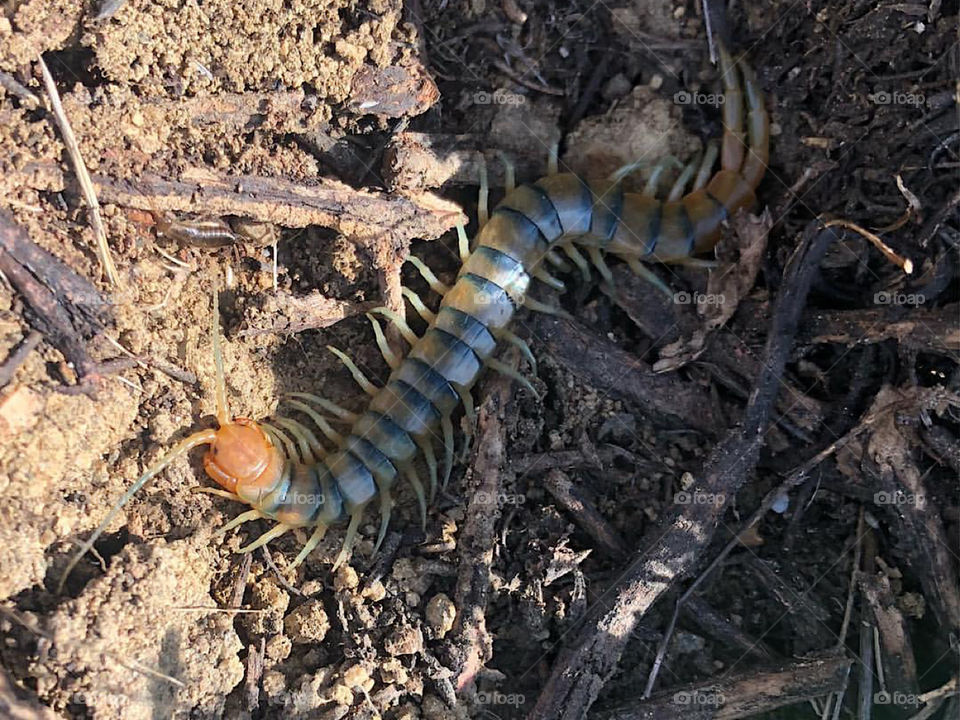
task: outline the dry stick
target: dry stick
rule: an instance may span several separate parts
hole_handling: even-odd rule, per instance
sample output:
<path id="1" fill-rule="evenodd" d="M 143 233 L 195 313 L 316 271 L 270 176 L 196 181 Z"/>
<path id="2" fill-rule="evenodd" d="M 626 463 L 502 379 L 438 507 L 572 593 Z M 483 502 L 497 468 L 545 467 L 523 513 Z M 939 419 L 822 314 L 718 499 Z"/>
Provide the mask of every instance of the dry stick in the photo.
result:
<path id="1" fill-rule="evenodd" d="M 12 353 L 8 357 L 0 367 L 0 389 L 6 386 L 12 379 L 17 370 L 22 364 L 33 350 L 37 347 L 42 339 L 42 334 L 35 330 L 31 330 Z"/>
<path id="2" fill-rule="evenodd" d="M 706 688 L 704 683 L 682 686 L 644 702 L 632 701 L 614 708 L 591 712 L 590 717 L 595 720 L 729 720 L 757 715 L 834 692 L 839 688 L 848 674 L 851 660 L 841 657 L 799 661 L 762 672 L 750 670 L 712 682 Z M 700 698 L 711 700 L 717 704 L 699 703 Z"/>
<path id="3" fill-rule="evenodd" d="M 101 215 L 99 202 L 86 166 L 81 156 L 78 143 L 64 111 L 56 85 L 42 57 L 38 55 L 38 62 L 54 116 L 60 129 L 66 147 L 88 206 L 89 219 L 96 238 L 98 255 L 105 273 L 111 284 L 115 286 L 119 285 L 119 278 L 111 256 L 106 234 Z"/>
<path id="4" fill-rule="evenodd" d="M 627 547 L 619 533 L 603 517 L 597 510 L 593 502 L 582 489 L 575 486 L 568 476 L 555 468 L 547 474 L 543 481 L 544 487 L 566 510 L 572 514 L 577 522 L 602 548 L 609 555 L 620 558 L 628 554 Z"/>
<path id="5" fill-rule="evenodd" d="M 512 381 L 505 376 L 497 376 L 487 383 L 485 390 L 486 398 L 479 408 L 476 453 L 472 462 L 472 477 L 478 486 L 468 502 L 465 522 L 458 545 L 461 557 L 453 600 L 458 612 L 448 652 L 451 661 L 447 664 L 455 670 L 454 685 L 459 693 L 469 686 L 492 654 L 492 639 L 486 628 L 485 614 L 490 588 L 490 580 L 496 542 L 496 526 L 501 514 L 499 504 L 489 502 L 489 498 L 498 497 L 501 493 L 506 431 L 503 420 L 505 409 L 512 396 Z"/>
<path id="6" fill-rule="evenodd" d="M 838 640 L 835 650 L 839 653 L 844 652 L 846 635 L 851 620 L 862 554 L 862 544 L 861 540 L 863 533 L 865 518 L 864 507 L 860 506 L 854 544 L 854 551 L 847 597 L 841 629 L 837 636 Z M 821 714 L 821 720 L 827 720 L 831 706 L 831 702 L 835 703 L 833 710 L 833 717 L 837 718 L 849 681 L 849 675 L 847 675 L 841 688 L 835 693 L 828 695 Z"/>
<path id="7" fill-rule="evenodd" d="M 907 274 L 913 273 L 913 264 L 911 260 L 901 257 L 880 238 L 875 234 L 850 221 L 839 219 L 835 219 L 824 222 L 824 228 L 841 227 L 854 231 L 869 241 L 890 261 L 898 266 Z"/>
<path id="8" fill-rule="evenodd" d="M 859 658 L 860 664 L 858 680 L 858 706 L 857 717 L 861 720 L 870 720 L 874 702 L 873 689 L 874 671 L 873 667 L 874 659 L 874 646 L 873 642 L 874 626 L 870 621 L 865 619 L 860 622 L 859 635 Z M 868 526 L 861 537 L 864 548 L 863 559 L 863 573 L 872 575 L 875 571 L 876 541 L 871 530 Z"/>
<path id="9" fill-rule="evenodd" d="M 0 87 L 12 95 L 20 98 L 28 107 L 33 108 L 39 106 L 40 102 L 39 98 L 27 88 L 20 83 L 11 75 L 5 72 L 0 71 Z"/>
<path id="10" fill-rule="evenodd" d="M 715 496 L 720 501 L 713 503 L 695 503 L 676 508 L 665 520 L 662 532 L 653 546 L 640 552 L 621 578 L 616 596 L 604 603 L 609 609 L 593 619 L 574 642 L 562 651 L 532 713 L 529 720 L 569 720 L 583 717 L 615 670 L 620 657 L 638 621 L 677 580 L 691 571 L 712 538 L 721 513 L 756 464 L 773 403 L 780 387 L 780 380 L 810 287 L 826 249 L 837 236 L 814 222 L 804 232 L 802 241 L 785 268 L 783 288 L 773 313 L 772 325 L 765 350 L 763 368 L 750 396 L 741 426 L 732 430 L 715 448 L 704 465 L 701 478 L 691 489 L 692 493 Z"/>

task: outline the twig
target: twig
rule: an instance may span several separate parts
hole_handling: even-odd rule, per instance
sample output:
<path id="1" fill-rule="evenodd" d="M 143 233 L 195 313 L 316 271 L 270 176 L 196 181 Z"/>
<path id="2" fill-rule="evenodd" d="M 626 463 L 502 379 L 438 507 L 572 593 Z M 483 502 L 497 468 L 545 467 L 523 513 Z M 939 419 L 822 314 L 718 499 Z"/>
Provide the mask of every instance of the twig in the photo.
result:
<path id="1" fill-rule="evenodd" d="M 61 132 L 67 150 L 72 162 L 88 207 L 89 219 L 97 241 L 98 255 L 105 273 L 110 283 L 115 286 L 121 284 L 111 256 L 104 225 L 101 217 L 99 201 L 88 171 L 80 153 L 79 145 L 64 111 L 56 85 L 42 57 L 38 55 L 38 63 L 41 70 L 46 91 L 50 100 L 51 108 Z"/>
<path id="2" fill-rule="evenodd" d="M 575 487 L 569 477 L 559 470 L 552 470 L 543 480 L 544 487 L 566 510 L 572 514 L 577 522 L 607 553 L 616 557 L 621 557 L 627 554 L 627 547 L 620 535 L 603 517 L 597 510 L 594 504 L 580 488 Z"/>
<path id="3" fill-rule="evenodd" d="M 891 262 L 898 266 L 907 274 L 913 273 L 913 264 L 911 260 L 900 256 L 879 237 L 875 234 L 850 221 L 839 219 L 835 219 L 824 222 L 824 228 L 841 227 L 856 232 L 869 241 Z"/>
<path id="4" fill-rule="evenodd" d="M 39 98 L 27 88 L 20 83 L 11 75 L 5 72 L 0 71 L 0 86 L 12 95 L 18 97 L 32 109 L 39 106 L 40 102 Z"/>
<path id="5" fill-rule="evenodd" d="M 455 675 L 454 685 L 459 693 L 472 685 L 483 665 L 492 655 L 492 638 L 486 628 L 485 612 L 490 592 L 490 580 L 496 542 L 496 526 L 501 514 L 499 503 L 490 504 L 489 498 L 499 496 L 502 486 L 502 469 L 505 456 L 505 438 L 504 415 L 512 394 L 512 382 L 507 376 L 497 376 L 485 385 L 486 398 L 479 407 L 476 452 L 472 464 L 472 476 L 478 484 L 467 505 L 465 523 L 458 543 L 461 559 L 457 576 L 454 599 L 458 612 L 448 652 Z"/>
<path id="6" fill-rule="evenodd" d="M 8 357 L 0 367 L 0 389 L 6 386 L 12 379 L 17 370 L 30 354 L 42 340 L 43 335 L 35 330 L 31 330 L 12 353 Z"/>
<path id="7" fill-rule="evenodd" d="M 723 720 L 764 715 L 778 708 L 799 703 L 838 690 L 848 673 L 851 661 L 843 657 L 811 660 L 803 660 L 765 671 L 750 670 L 706 684 L 686 685 L 645 701 L 631 701 L 613 708 L 589 713 L 592 720 Z"/>

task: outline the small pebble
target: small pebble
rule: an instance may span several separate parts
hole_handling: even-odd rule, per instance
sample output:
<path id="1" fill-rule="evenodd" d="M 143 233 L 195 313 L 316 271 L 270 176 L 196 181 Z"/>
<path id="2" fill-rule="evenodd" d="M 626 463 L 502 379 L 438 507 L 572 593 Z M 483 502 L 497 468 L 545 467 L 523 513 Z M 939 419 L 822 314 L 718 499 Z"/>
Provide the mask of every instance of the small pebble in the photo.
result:
<path id="1" fill-rule="evenodd" d="M 286 617 L 284 623 L 285 630 L 294 643 L 300 644 L 320 642 L 323 640 L 330 628 L 330 623 L 322 604 L 317 600 L 310 600 L 297 608 Z"/>
<path id="2" fill-rule="evenodd" d="M 445 593 L 439 593 L 431 598 L 426 607 L 426 619 L 429 626 L 437 638 L 442 638 L 452 629 L 456 616 L 456 607 L 450 598 Z"/>
<path id="3" fill-rule="evenodd" d="M 359 578 L 357 572 L 349 565 L 340 565 L 337 571 L 334 580 L 334 586 L 337 591 L 349 589 L 355 589 L 359 584 Z"/>
<path id="4" fill-rule="evenodd" d="M 386 588 L 380 580 L 374 580 L 362 593 L 363 597 L 373 602 L 380 602 L 386 595 Z"/>
<path id="5" fill-rule="evenodd" d="M 782 490 L 774 499 L 770 509 L 777 514 L 782 514 L 786 512 L 789 507 L 789 495 Z"/>
<path id="6" fill-rule="evenodd" d="M 423 635 L 419 628 L 406 626 L 398 628 L 391 633 L 385 640 L 385 650 L 391 655 L 397 656 L 402 655 L 411 655 L 420 651 L 423 647 Z"/>
<path id="7" fill-rule="evenodd" d="M 265 643 L 265 656 L 276 662 L 279 662 L 287 658 L 290 654 L 292 647 L 292 643 L 289 637 L 285 635 L 274 635 Z"/>

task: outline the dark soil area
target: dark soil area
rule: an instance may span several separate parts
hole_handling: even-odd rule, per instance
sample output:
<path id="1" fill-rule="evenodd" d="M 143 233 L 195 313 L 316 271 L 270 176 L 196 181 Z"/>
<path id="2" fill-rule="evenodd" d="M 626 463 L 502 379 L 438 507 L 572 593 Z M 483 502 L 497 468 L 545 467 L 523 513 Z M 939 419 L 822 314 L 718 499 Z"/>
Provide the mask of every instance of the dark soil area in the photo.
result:
<path id="1" fill-rule="evenodd" d="M 566 259 L 563 294 L 539 282 L 532 294 L 570 317 L 523 311 L 512 330 L 529 344 L 535 364 L 515 347 L 500 353 L 531 385 L 490 373 L 474 391 L 477 422 L 457 411 L 455 469 L 421 524 L 415 494 L 402 483 L 384 546 L 373 552 L 380 518 L 369 511 L 350 563 L 331 571 L 345 533 L 331 531 L 300 567 L 292 563 L 310 533 L 292 532 L 247 555 L 235 552 L 272 526 L 262 519 L 216 534 L 245 507 L 193 489 L 210 486 L 198 451 L 176 460 L 126 506 L 57 593 L 67 562 L 132 482 L 176 442 L 215 421 L 211 302 L 217 287 L 231 413 L 260 420 L 276 415 L 291 391 L 315 393 L 358 411 L 367 399 L 327 346 L 344 349 L 375 383 L 390 374 L 364 313 L 379 304 L 403 311 L 405 286 L 435 310 L 440 300 L 406 258 L 418 255 L 448 284 L 458 272 L 456 221 L 476 235 L 480 172 L 488 175 L 492 208 L 512 167 L 521 183 L 546 175 L 551 148 L 559 149 L 559 168 L 596 180 L 637 161 L 626 187 L 639 191 L 659 162 L 668 164 L 658 195 L 664 198 L 678 171 L 724 131 L 701 3 L 664 0 L 559 3 L 528 0 L 339 0 L 77 3 L 7 2 L 0 20 L 0 705 L 4 717 L 123 718 L 613 718 L 765 717 L 960 717 L 960 127 L 958 3 L 735 3 L 715 32 L 755 68 L 771 121 L 771 153 L 755 216 L 739 215 L 725 227 L 714 267 L 651 266 L 673 297 L 611 260 L 614 284 Z M 119 284 L 106 280 L 78 174 L 44 85 L 38 56 L 49 68 L 91 179 Z M 225 248 L 181 241 L 166 222 L 218 221 L 236 238 Z M 426 326 L 408 301 L 405 314 L 416 333 Z M 399 353 L 408 347 L 390 327 L 388 340 Z"/>

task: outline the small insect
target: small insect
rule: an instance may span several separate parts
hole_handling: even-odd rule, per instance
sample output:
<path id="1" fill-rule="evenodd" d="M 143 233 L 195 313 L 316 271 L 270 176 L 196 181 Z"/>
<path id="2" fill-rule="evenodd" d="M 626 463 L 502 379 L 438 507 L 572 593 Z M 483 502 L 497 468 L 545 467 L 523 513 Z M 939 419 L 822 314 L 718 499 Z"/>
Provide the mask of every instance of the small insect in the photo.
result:
<path id="1" fill-rule="evenodd" d="M 693 256 L 713 249 L 723 224 L 735 211 L 755 204 L 754 192 L 766 170 L 770 129 L 763 96 L 752 70 L 719 47 L 724 96 L 722 148 L 711 143 L 702 161 L 687 165 L 665 200 L 655 198 L 655 179 L 640 193 L 624 192 L 621 172 L 605 183 L 588 183 L 573 174 L 552 174 L 532 184 L 511 188 L 481 229 L 471 252 L 463 226 L 458 228 L 462 267 L 453 286 L 447 286 L 415 255 L 408 260 L 442 299 L 435 313 L 408 287 L 403 295 L 429 327 L 417 336 L 402 317 L 384 307 L 373 311 L 393 323 L 410 347 L 401 359 L 387 344 L 379 318 L 369 313 L 378 346 L 392 372 L 382 388 L 370 381 L 344 352 L 330 346 L 370 398 L 366 409 L 358 415 L 314 394 L 292 393 L 284 402 L 291 413 L 264 423 L 228 415 L 216 305 L 213 313 L 218 428 L 199 431 L 183 440 L 133 484 L 68 564 L 60 584 L 132 496 L 176 458 L 203 444 L 208 447 L 203 463 L 207 474 L 219 487 L 204 490 L 251 507 L 227 524 L 224 532 L 256 517 L 275 521 L 277 525 L 240 550 L 247 553 L 297 527 L 314 530 L 293 564 L 300 564 L 334 524 L 349 521 L 336 567 L 348 558 L 364 513 L 373 504 L 379 505 L 380 523 L 376 548 L 384 538 L 393 505 L 392 490 L 402 478 L 409 482 L 418 498 L 421 521 L 425 523 L 427 501 L 450 476 L 454 455 L 453 413 L 462 406 L 470 427 L 475 419 L 471 390 L 485 367 L 504 373 L 531 387 L 530 382 L 492 356 L 504 341 L 515 345 L 532 361 L 530 348 L 507 328 L 520 307 L 556 313 L 555 309 L 533 300 L 527 292 L 534 278 L 561 290 L 565 285 L 546 271 L 543 264 L 566 265 L 555 251 L 559 248 L 588 277 L 591 263 L 608 283 L 614 282 L 605 258 L 612 256 L 669 291 L 643 263 L 704 264 Z M 169 224 L 160 228 L 168 235 L 213 242 L 234 237 L 221 225 Z M 480 219 L 486 219 L 486 184 L 481 182 Z M 336 431 L 331 423 L 345 424 L 346 432 Z M 721 169 L 710 177 L 719 154 Z M 310 427 L 311 423 L 325 437 L 322 442 Z M 692 191 L 682 194 L 692 179 Z M 444 454 L 438 462 L 436 445 Z"/>
<path id="2" fill-rule="evenodd" d="M 239 243 L 247 242 L 259 246 L 271 246 L 277 241 L 276 227 L 268 224 L 242 218 L 236 218 L 229 222 L 221 218 L 180 219 L 173 217 L 170 213 L 153 211 L 158 237 L 169 238 L 183 245 L 202 248 L 216 248 L 235 245 Z"/>

